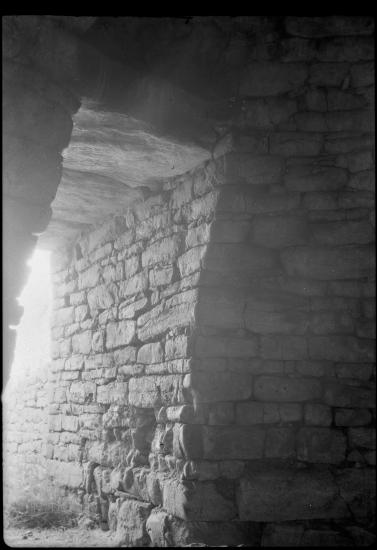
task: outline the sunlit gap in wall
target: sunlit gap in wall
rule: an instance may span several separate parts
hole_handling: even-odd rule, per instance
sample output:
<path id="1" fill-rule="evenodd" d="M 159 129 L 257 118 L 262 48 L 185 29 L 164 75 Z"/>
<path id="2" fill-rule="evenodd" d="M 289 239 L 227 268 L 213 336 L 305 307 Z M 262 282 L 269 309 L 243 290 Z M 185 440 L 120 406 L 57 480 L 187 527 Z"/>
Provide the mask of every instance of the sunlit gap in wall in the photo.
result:
<path id="1" fill-rule="evenodd" d="M 25 380 L 25 377 L 33 376 L 46 369 L 50 360 L 50 321 L 52 297 L 52 290 L 50 270 L 50 251 L 37 249 L 27 264 L 31 268 L 29 278 L 17 302 L 25 308 L 19 326 L 10 326 L 17 331 L 14 360 L 11 369 L 9 385 L 13 385 Z"/>

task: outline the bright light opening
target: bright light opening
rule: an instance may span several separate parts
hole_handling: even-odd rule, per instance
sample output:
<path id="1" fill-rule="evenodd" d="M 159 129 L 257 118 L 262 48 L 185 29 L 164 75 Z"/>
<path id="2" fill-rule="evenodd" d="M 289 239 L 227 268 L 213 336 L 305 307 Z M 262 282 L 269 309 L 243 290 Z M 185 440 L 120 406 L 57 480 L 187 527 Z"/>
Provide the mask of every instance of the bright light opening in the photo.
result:
<path id="1" fill-rule="evenodd" d="M 17 330 L 15 354 L 10 374 L 10 385 L 16 384 L 30 375 L 36 375 L 47 367 L 50 360 L 50 320 L 52 296 L 50 269 L 50 252 L 37 249 L 31 258 L 27 263 L 31 268 L 29 279 L 18 299 L 19 303 L 24 307 L 24 312 L 19 325 L 13 328 Z"/>

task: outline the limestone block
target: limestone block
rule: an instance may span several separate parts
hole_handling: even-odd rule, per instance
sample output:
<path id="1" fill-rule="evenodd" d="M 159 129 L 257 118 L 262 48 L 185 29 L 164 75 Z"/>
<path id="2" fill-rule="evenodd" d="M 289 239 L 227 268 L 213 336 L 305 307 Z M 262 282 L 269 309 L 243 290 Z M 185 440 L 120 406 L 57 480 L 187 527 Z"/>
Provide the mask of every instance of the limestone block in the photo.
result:
<path id="1" fill-rule="evenodd" d="M 70 387 L 68 395 L 69 401 L 73 403 L 77 403 L 82 404 L 86 402 L 95 400 L 96 390 L 96 384 L 92 382 L 73 382 Z"/>
<path id="2" fill-rule="evenodd" d="M 376 399 L 374 393 L 374 389 L 372 384 L 365 386 L 358 387 L 334 382 L 326 382 L 325 386 L 324 399 L 328 405 L 337 407 L 356 408 L 362 408 L 366 407 L 371 408 L 376 408 Z"/>
<path id="3" fill-rule="evenodd" d="M 75 320 L 76 322 L 80 322 L 86 320 L 89 315 L 89 309 L 87 305 L 81 305 L 75 308 Z"/>
<path id="4" fill-rule="evenodd" d="M 177 432 L 178 440 L 177 442 L 173 441 L 174 448 L 178 447 L 180 451 L 179 456 L 182 456 L 187 459 L 193 459 L 202 458 L 203 454 L 203 444 L 202 427 L 198 425 L 186 424 L 182 424 Z"/>
<path id="5" fill-rule="evenodd" d="M 181 276 L 181 277 L 185 277 L 201 269 L 203 260 L 205 256 L 207 248 L 205 245 L 192 248 L 186 252 L 178 258 L 178 266 Z"/>
<path id="6" fill-rule="evenodd" d="M 299 422 L 302 418 L 302 412 L 301 405 L 297 403 L 265 403 L 252 401 L 250 402 L 237 403 L 236 408 L 236 424 L 243 425 L 266 424 L 284 422 Z"/>
<path id="7" fill-rule="evenodd" d="M 228 289 L 207 288 L 202 293 L 196 311 L 196 317 L 197 321 L 200 326 L 212 326 L 224 328 L 243 328 L 244 324 L 243 318 L 244 302 L 244 296 L 239 292 Z"/>
<path id="8" fill-rule="evenodd" d="M 72 356 L 65 360 L 64 370 L 81 370 L 84 366 L 84 359 L 82 355 L 70 355 Z"/>
<path id="9" fill-rule="evenodd" d="M 173 479 L 166 481 L 163 486 L 163 506 L 168 512 L 179 518 L 190 521 L 224 521 L 234 519 L 236 512 L 233 502 L 225 498 L 218 492 L 214 483 L 210 482 L 180 482 Z"/>
<path id="10" fill-rule="evenodd" d="M 115 265 L 109 265 L 104 268 L 102 274 L 104 281 L 106 284 L 122 280 L 124 277 L 124 268 L 123 263 L 119 262 Z"/>
<path id="11" fill-rule="evenodd" d="M 260 63 L 254 62 L 247 67 L 241 79 L 240 90 L 241 95 L 252 96 L 271 96 L 282 94 L 294 89 L 303 84 L 308 74 L 308 69 L 304 64 L 292 63 L 288 66 L 284 64 L 268 62 Z"/>
<path id="12" fill-rule="evenodd" d="M 260 376 L 255 379 L 254 386 L 254 398 L 261 401 L 280 401 L 284 402 L 297 401 L 303 401 L 320 399 L 322 395 L 322 386 L 320 381 L 314 378 L 295 378 L 268 376 Z"/>
<path id="13" fill-rule="evenodd" d="M 345 169 L 335 167 L 321 166 L 315 163 L 311 164 L 300 164 L 289 166 L 284 177 L 284 185 L 291 191 L 307 192 L 312 191 L 334 191 L 342 188 L 346 185 L 348 177 Z"/>
<path id="14" fill-rule="evenodd" d="M 258 354 L 258 341 L 256 337 L 239 338 L 225 337 L 204 337 L 200 336 L 196 338 L 195 347 L 195 352 L 196 356 L 205 358 L 212 357 L 227 357 L 232 358 L 236 357 L 243 358 L 256 357 Z"/>
<path id="15" fill-rule="evenodd" d="M 298 133 L 276 133 L 271 136 L 270 141 L 270 150 L 272 154 L 287 156 L 313 156 L 318 155 L 322 147 L 323 138 L 321 134 L 311 133 L 312 134 L 296 132 Z"/>
<path id="16" fill-rule="evenodd" d="M 338 426 L 361 426 L 371 424 L 372 416 L 369 410 L 361 408 L 360 409 L 344 408 L 340 408 L 335 410 L 335 424 Z"/>
<path id="17" fill-rule="evenodd" d="M 261 357 L 267 359 L 302 360 L 307 359 L 308 355 L 306 338 L 299 336 L 285 336 L 276 335 L 272 336 L 261 336 Z"/>
<path id="18" fill-rule="evenodd" d="M 68 431 L 72 432 L 76 432 L 77 431 L 79 426 L 78 417 L 76 416 L 71 416 L 63 415 L 62 418 L 62 429 Z"/>
<path id="19" fill-rule="evenodd" d="M 303 428 L 299 430 L 297 442 L 297 455 L 300 460 L 317 463 L 339 463 L 345 460 L 346 444 L 346 438 L 342 432 L 334 429 L 326 428 Z"/>
<path id="20" fill-rule="evenodd" d="M 330 426 L 332 423 L 332 414 L 331 409 L 329 406 L 321 404 L 307 403 L 304 409 L 304 420 L 307 425 L 326 426 Z"/>
<path id="21" fill-rule="evenodd" d="M 128 386 L 127 382 L 120 382 L 116 381 L 103 385 L 97 387 L 96 399 L 98 403 L 124 405 L 128 403 Z"/>
<path id="22" fill-rule="evenodd" d="M 191 374 L 191 386 L 195 395 L 195 400 L 199 403 L 208 403 L 222 401 L 227 401 L 243 399 L 248 399 L 251 395 L 252 390 L 251 385 L 251 376 L 247 374 L 228 372 L 217 372 L 215 378 L 211 372 L 207 372 L 196 371 Z"/>
<path id="23" fill-rule="evenodd" d="M 263 464 L 259 465 L 255 464 L 241 480 L 240 486 L 237 496 L 238 510 L 241 521 L 263 522 L 268 521 L 279 522 L 306 519 L 346 518 L 350 515 L 345 504 L 338 494 L 338 489 L 331 474 L 328 470 L 322 470 L 310 468 L 298 469 L 287 466 L 267 466 Z"/>
<path id="24" fill-rule="evenodd" d="M 373 132 L 373 122 L 370 117 L 370 112 L 367 110 L 355 110 L 353 111 L 334 111 L 326 114 L 326 123 L 328 131 L 335 132 Z"/>
<path id="25" fill-rule="evenodd" d="M 174 337 L 167 337 L 165 344 L 165 356 L 166 360 L 169 360 L 182 357 L 186 357 L 188 350 L 188 336 L 184 334 L 180 334 Z"/>
<path id="26" fill-rule="evenodd" d="M 72 340 L 72 348 L 74 353 L 86 355 L 86 354 L 90 353 L 91 349 L 92 341 L 92 335 L 91 331 L 85 331 L 78 334 L 73 335 Z"/>
<path id="27" fill-rule="evenodd" d="M 317 54 L 317 59 L 326 62 L 342 62 L 344 61 L 353 62 L 361 60 L 369 60 L 374 58 L 373 51 L 373 42 L 372 37 L 364 36 L 358 37 L 340 37 L 323 39 L 319 43 Z"/>
<path id="28" fill-rule="evenodd" d="M 76 489 L 80 487 L 82 483 L 83 479 L 83 472 L 82 468 L 79 464 L 72 462 L 68 463 L 55 460 L 47 460 L 47 466 L 49 474 L 51 475 L 58 485 L 67 487 L 72 489 Z"/>
<path id="29" fill-rule="evenodd" d="M 307 247 L 301 246 L 289 248 L 281 253 L 281 257 L 283 265 L 288 275 L 293 276 L 299 276 L 313 278 L 323 280 L 329 280 L 351 278 L 359 278 L 367 276 L 371 269 L 373 269 L 373 251 L 371 247 L 365 246 L 351 246 L 322 248 L 318 247 Z"/>
<path id="30" fill-rule="evenodd" d="M 186 237 L 186 247 L 191 248 L 199 245 L 203 245 L 208 243 L 210 238 L 210 231 L 211 225 L 206 223 L 201 224 L 201 225 L 188 229 Z"/>
<path id="31" fill-rule="evenodd" d="M 230 244 L 226 243 L 222 244 L 214 243 L 208 250 L 204 263 L 204 267 L 209 270 L 224 271 L 241 271 L 246 272 L 251 275 L 256 275 L 259 273 L 266 272 L 276 267 L 275 258 L 271 251 L 265 248 L 243 244 L 244 243 Z"/>
<path id="32" fill-rule="evenodd" d="M 177 258 L 182 248 L 182 234 L 173 234 L 172 236 L 160 240 L 145 249 L 142 255 L 142 267 L 149 267 L 158 263 L 170 263 Z"/>
<path id="33" fill-rule="evenodd" d="M 350 447 L 359 447 L 372 450 L 376 448 L 376 432 L 374 428 L 360 427 L 356 428 L 352 427 L 348 429 L 348 438 Z"/>
<path id="34" fill-rule="evenodd" d="M 106 310 L 113 306 L 117 300 L 118 291 L 117 286 L 113 283 L 109 283 L 111 284 L 97 286 L 97 287 L 89 291 L 87 297 L 89 306 L 91 310 Z"/>
<path id="35" fill-rule="evenodd" d="M 135 322 L 130 320 L 123 320 L 125 321 L 107 323 L 106 332 L 106 345 L 107 349 L 111 349 L 116 348 L 130 344 L 133 340 L 135 335 L 136 330 L 135 326 Z"/>
<path id="36" fill-rule="evenodd" d="M 146 344 L 141 347 L 138 352 L 137 357 L 137 362 L 144 364 L 149 364 L 162 362 L 164 358 L 164 352 L 160 342 L 156 342 L 154 343 Z"/>
<path id="37" fill-rule="evenodd" d="M 84 271 L 79 274 L 78 283 L 78 287 L 80 291 L 87 288 L 92 288 L 98 285 L 100 279 L 101 271 L 99 264 L 96 264 Z"/>
<path id="38" fill-rule="evenodd" d="M 256 156 L 240 153 L 229 153 L 225 158 L 225 177 L 228 184 L 268 185 L 280 182 L 284 167 L 283 159 L 278 156 Z"/>
<path id="39" fill-rule="evenodd" d="M 375 514 L 374 507 L 374 503 L 376 492 L 376 474 L 374 468 L 347 468 L 339 471 L 336 477 L 336 482 L 339 488 L 340 495 L 348 505 L 354 517 L 359 521 L 372 520 Z"/>
<path id="40" fill-rule="evenodd" d="M 308 338 L 309 354 L 312 359 L 323 360 L 353 362 L 373 362 L 375 359 L 375 349 L 373 340 L 356 338 L 349 336 L 320 336 L 314 337 Z"/>
<path id="41" fill-rule="evenodd" d="M 351 82 L 352 86 L 357 88 L 363 86 L 368 86 L 374 84 L 374 69 L 373 62 L 361 62 L 363 63 L 358 63 L 351 66 Z"/>
<path id="42" fill-rule="evenodd" d="M 295 457 L 296 453 L 295 430 L 289 427 L 272 427 L 267 430 L 266 436 L 264 456 L 267 458 L 279 458 L 283 459 Z"/>
<path id="43" fill-rule="evenodd" d="M 204 222 L 208 222 L 212 218 L 215 208 L 217 201 L 218 195 L 218 191 L 211 191 L 187 204 L 184 208 L 182 215 L 183 220 L 187 223 L 190 223 L 196 221 Z"/>
<path id="44" fill-rule="evenodd" d="M 137 321 L 138 327 L 137 333 L 140 340 L 144 342 L 155 338 L 166 332 L 172 327 L 178 327 L 193 326 L 194 322 L 194 308 L 196 295 L 192 293 L 192 303 L 188 302 L 169 307 L 168 303 L 165 304 L 165 309 L 160 305 L 140 316 Z"/>
<path id="45" fill-rule="evenodd" d="M 120 304 L 119 309 L 118 316 L 119 320 L 128 319 L 132 319 L 139 314 L 144 312 L 148 308 L 149 302 L 147 297 L 143 297 L 138 300 L 133 301 L 132 303 L 124 302 Z"/>
<path id="46" fill-rule="evenodd" d="M 147 290 L 148 286 L 148 274 L 147 270 L 143 270 L 145 271 L 140 272 L 126 280 L 119 283 L 119 298 L 127 298 L 132 295 L 142 293 Z"/>
<path id="47" fill-rule="evenodd" d="M 209 425 L 226 425 L 233 424 L 235 417 L 234 404 L 230 402 L 221 402 L 219 403 L 213 403 L 210 407 L 209 411 L 208 420 Z"/>
<path id="48" fill-rule="evenodd" d="M 120 506 L 117 520 L 116 537 L 118 546 L 144 547 L 148 545 L 149 539 L 146 529 L 146 522 L 153 507 L 151 504 L 134 500 L 125 500 Z"/>
<path id="49" fill-rule="evenodd" d="M 263 457 L 264 444 L 266 431 L 261 427 L 237 426 L 203 426 L 203 458 L 211 460 L 223 460 L 242 459 L 246 460 L 259 459 Z"/>
<path id="50" fill-rule="evenodd" d="M 137 407 L 150 408 L 160 405 L 177 405 L 185 402 L 183 383 L 184 375 L 165 375 L 163 376 L 145 376 L 141 378 L 131 378 L 129 381 L 129 404 Z"/>
<path id="51" fill-rule="evenodd" d="M 149 283 L 152 288 L 169 284 L 172 281 L 174 273 L 174 269 L 172 265 L 160 268 L 156 267 L 149 271 Z"/>
<path id="52" fill-rule="evenodd" d="M 294 311 L 288 311 L 283 313 L 255 311 L 252 307 L 248 306 L 245 312 L 245 327 L 252 332 L 259 334 L 301 334 L 305 333 L 308 326 L 307 316 L 303 313 Z"/>
<path id="53" fill-rule="evenodd" d="M 48 424 L 50 432 L 51 431 L 58 432 L 62 430 L 62 415 L 50 415 L 48 419 Z"/>

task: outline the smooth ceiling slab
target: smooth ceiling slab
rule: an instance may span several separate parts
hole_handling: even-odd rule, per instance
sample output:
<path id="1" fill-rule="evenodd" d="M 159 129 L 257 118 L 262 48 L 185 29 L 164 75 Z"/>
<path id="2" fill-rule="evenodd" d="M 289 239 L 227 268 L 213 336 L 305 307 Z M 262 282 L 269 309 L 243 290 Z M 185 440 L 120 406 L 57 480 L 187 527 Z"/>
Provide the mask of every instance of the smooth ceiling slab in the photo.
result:
<path id="1" fill-rule="evenodd" d="M 96 223 L 106 216 L 123 210 L 133 202 L 160 190 L 163 180 L 186 172 L 203 162 L 210 157 L 210 151 L 192 143 L 183 143 L 172 137 L 158 135 L 153 128 L 145 123 L 121 113 L 100 110 L 95 104 L 85 102 L 74 118 L 74 126 L 69 146 L 63 153 L 63 174 L 56 196 L 51 206 L 53 212 L 49 225 L 39 240 L 39 246 L 46 248 L 53 248 L 73 239 L 77 233 L 87 226 Z"/>

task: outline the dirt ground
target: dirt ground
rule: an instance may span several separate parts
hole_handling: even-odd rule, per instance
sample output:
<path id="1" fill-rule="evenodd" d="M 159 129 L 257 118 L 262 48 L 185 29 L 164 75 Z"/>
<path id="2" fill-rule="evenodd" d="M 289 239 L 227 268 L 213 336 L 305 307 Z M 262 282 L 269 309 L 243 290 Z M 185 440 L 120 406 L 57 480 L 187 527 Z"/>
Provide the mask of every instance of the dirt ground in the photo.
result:
<path id="1" fill-rule="evenodd" d="M 8 547 L 15 548 L 25 548 L 40 547 L 53 548 L 76 547 L 80 548 L 91 547 L 116 547 L 117 545 L 114 538 L 114 534 L 98 529 L 88 529 L 80 527 L 75 528 L 39 529 L 24 529 L 8 528 L 3 530 L 3 540 Z"/>

